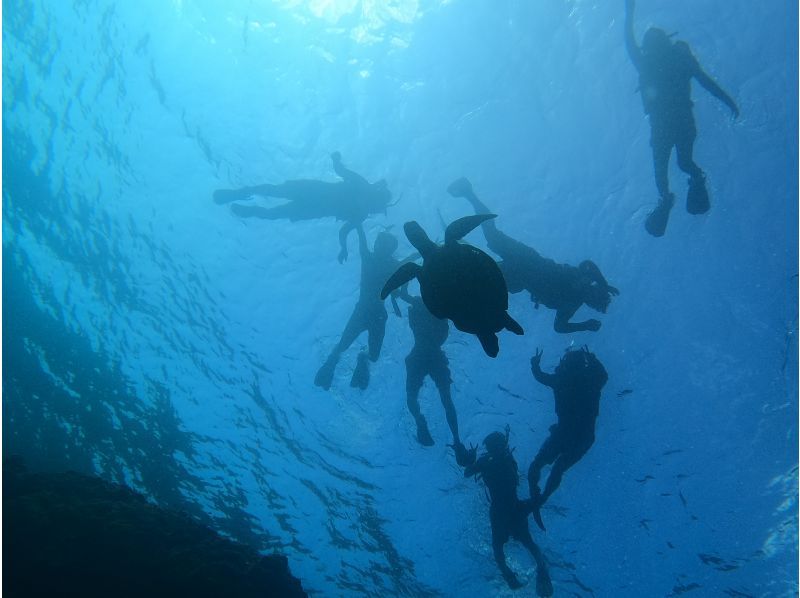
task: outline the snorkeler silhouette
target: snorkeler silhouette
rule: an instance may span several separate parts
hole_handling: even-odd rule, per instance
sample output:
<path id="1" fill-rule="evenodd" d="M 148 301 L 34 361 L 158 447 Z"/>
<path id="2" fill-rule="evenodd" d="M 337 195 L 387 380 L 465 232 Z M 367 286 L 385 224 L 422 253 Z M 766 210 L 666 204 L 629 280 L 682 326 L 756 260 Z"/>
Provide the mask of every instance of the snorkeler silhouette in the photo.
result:
<path id="1" fill-rule="evenodd" d="M 373 250 L 369 250 L 362 225 L 358 224 L 356 228 L 358 237 L 361 260 L 361 275 L 359 299 L 347 323 L 339 341 L 325 362 L 318 371 L 315 378 L 315 384 L 326 390 L 330 390 L 335 368 L 341 355 L 357 338 L 365 330 L 368 334 L 368 353 L 361 351 L 357 359 L 357 365 L 353 373 L 350 385 L 365 390 L 369 382 L 369 368 L 368 359 L 374 362 L 378 359 L 384 338 L 387 315 L 383 300 L 379 296 L 383 282 L 400 264 L 392 256 L 398 244 L 397 239 L 388 232 L 380 232 L 375 239 Z M 392 300 L 394 312 L 397 316 L 401 315 L 393 295 Z"/>
<path id="2" fill-rule="evenodd" d="M 693 147 L 696 136 L 696 128 L 692 110 L 691 89 L 692 78 L 715 97 L 728 106 L 735 118 L 739 117 L 739 110 L 733 99 L 703 70 L 685 41 L 670 42 L 670 36 L 661 29 L 653 27 L 646 31 L 640 48 L 636 43 L 633 26 L 634 0 L 626 0 L 625 38 L 627 51 L 639 75 L 639 87 L 645 111 L 649 118 L 651 129 L 651 143 L 657 190 L 660 196 L 659 203 L 646 219 L 645 228 L 652 236 L 661 237 L 665 232 L 670 211 L 674 203 L 674 195 L 669 191 L 668 166 L 672 147 L 676 148 L 678 167 L 690 176 L 686 207 L 689 214 L 703 214 L 709 210 L 710 204 L 705 183 L 705 174 L 693 160 Z"/>
<path id="3" fill-rule="evenodd" d="M 584 348 L 566 352 L 553 374 L 544 373 L 540 367 L 543 352 L 538 349 L 530 361 L 533 375 L 538 382 L 551 388 L 554 394 L 557 423 L 550 427 L 550 435 L 544 442 L 529 468 L 528 475 L 531 508 L 534 518 L 541 529 L 545 530 L 539 509 L 559 486 L 564 472 L 580 460 L 592 445 L 595 439 L 595 425 L 598 414 L 601 391 L 607 380 L 606 370 L 594 354 Z M 543 494 L 539 489 L 538 484 L 542 469 L 551 463 L 552 467 Z"/>
<path id="4" fill-rule="evenodd" d="M 518 475 L 517 464 L 508 445 L 508 435 L 509 431 L 507 426 L 506 433 L 492 432 L 483 441 L 487 451 L 475 462 L 467 466 L 464 472 L 465 477 L 476 476 L 484 481 L 489 491 L 490 501 L 490 517 L 493 553 L 497 564 L 505 580 L 511 589 L 523 587 L 517 577 L 507 564 L 504 552 L 504 546 L 511 536 L 524 545 L 532 555 L 537 565 L 536 591 L 539 597 L 553 596 L 553 588 L 544 556 L 533 540 L 528 527 L 527 516 L 530 511 L 526 502 L 519 500 L 517 495 Z"/>
<path id="5" fill-rule="evenodd" d="M 595 319 L 578 322 L 569 321 L 580 307 L 584 304 L 599 312 L 605 313 L 613 295 L 619 295 L 619 290 L 609 285 L 594 262 L 587 260 L 580 263 L 578 267 L 558 263 L 542 256 L 532 248 L 510 237 L 498 230 L 493 220 L 486 220 L 481 225 L 489 248 L 503 259 L 499 264 L 510 293 L 517 293 L 527 289 L 536 308 L 541 304 L 556 311 L 554 330 L 560 333 L 600 330 L 601 322 Z M 467 199 L 478 214 L 490 213 L 487 207 L 476 195 L 469 180 L 462 177 L 449 185 L 447 191 L 453 196 Z"/>
<path id="6" fill-rule="evenodd" d="M 418 396 L 426 376 L 430 376 L 437 388 L 453 438 L 453 446 L 458 464 L 464 466 L 475 460 L 475 449 L 467 450 L 460 440 L 458 426 L 457 415 L 450 391 L 451 379 L 448 361 L 442 347 L 449 334 L 448 319 L 438 319 L 430 313 L 420 297 L 410 295 L 405 285 L 398 296 L 409 304 L 408 314 L 409 324 L 414 337 L 414 345 L 405 360 L 406 368 L 406 382 L 407 406 L 415 420 L 417 429 L 417 440 L 424 446 L 432 446 L 434 441 L 430 434 L 427 423 L 420 410 Z"/>
<path id="7" fill-rule="evenodd" d="M 233 203 L 231 210 L 240 217 L 255 217 L 269 220 L 286 219 L 293 221 L 330 217 L 345 221 L 339 232 L 340 251 L 337 259 L 342 263 L 348 258 L 347 236 L 370 215 L 385 212 L 392 198 L 384 178 L 372 184 L 358 174 L 346 168 L 342 163 L 340 152 L 333 152 L 331 158 L 335 172 L 343 181 L 331 182 L 304 179 L 286 181 L 280 184 L 265 184 L 231 190 L 218 190 L 213 193 L 214 202 L 223 204 L 247 199 L 254 195 L 287 199 L 289 202 L 270 208 Z"/>

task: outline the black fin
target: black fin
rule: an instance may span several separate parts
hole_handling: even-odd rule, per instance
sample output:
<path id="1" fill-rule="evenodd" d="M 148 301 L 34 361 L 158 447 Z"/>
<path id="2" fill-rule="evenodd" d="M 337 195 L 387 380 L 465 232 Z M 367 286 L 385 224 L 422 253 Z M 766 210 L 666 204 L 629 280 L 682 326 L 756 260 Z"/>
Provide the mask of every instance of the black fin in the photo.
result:
<path id="1" fill-rule="evenodd" d="M 493 333 L 479 334 L 478 338 L 486 354 L 493 358 L 496 357 L 499 352 L 499 345 L 497 336 Z"/>
<path id="2" fill-rule="evenodd" d="M 497 214 L 478 214 L 460 218 L 452 222 L 447 228 L 445 232 L 445 244 L 462 238 L 471 231 L 485 221 L 496 218 Z"/>
<path id="3" fill-rule="evenodd" d="M 523 335 L 524 331 L 520 324 L 513 319 L 507 312 L 505 312 L 504 325 L 505 328 L 517 335 Z"/>
<path id="4" fill-rule="evenodd" d="M 388 279 L 383 288 L 380 296 L 382 300 L 384 299 L 394 290 L 405 284 L 417 276 L 421 268 L 418 264 L 409 262 L 400 266 L 396 272 Z"/>

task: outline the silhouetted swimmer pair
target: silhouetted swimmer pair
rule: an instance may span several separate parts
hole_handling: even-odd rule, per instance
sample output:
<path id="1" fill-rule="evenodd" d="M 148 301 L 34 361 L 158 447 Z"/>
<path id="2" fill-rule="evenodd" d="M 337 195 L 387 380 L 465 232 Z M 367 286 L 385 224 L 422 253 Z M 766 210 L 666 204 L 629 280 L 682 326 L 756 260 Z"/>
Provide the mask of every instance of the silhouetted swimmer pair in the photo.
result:
<path id="1" fill-rule="evenodd" d="M 493 220 L 487 219 L 480 224 L 490 250 L 500 256 L 502 260 L 499 265 L 510 293 L 515 293 L 527 290 L 537 308 L 541 304 L 556 311 L 554 329 L 561 333 L 599 330 L 601 324 L 599 320 L 591 319 L 581 322 L 569 322 L 576 311 L 584 304 L 600 312 L 605 313 L 612 297 L 619 294 L 618 290 L 607 282 L 594 262 L 586 259 L 576 267 L 558 263 L 543 257 L 535 250 L 498 230 Z M 487 206 L 477 197 L 469 180 L 462 177 L 450 184 L 447 190 L 451 196 L 466 199 L 479 215 L 489 213 Z"/>
<path id="2" fill-rule="evenodd" d="M 235 203 L 230 208 L 239 217 L 253 217 L 271 220 L 284 219 L 295 221 L 331 217 L 345 221 L 339 232 L 340 251 L 338 257 L 340 264 L 348 258 L 347 236 L 370 215 L 386 212 L 391 200 L 391 195 L 387 187 L 386 181 L 382 179 L 375 183 L 369 183 L 365 178 L 344 166 L 339 152 L 333 152 L 331 156 L 333 168 L 342 181 L 332 182 L 305 179 L 289 180 L 279 184 L 264 184 L 231 190 L 218 190 L 213 193 L 215 203 L 222 204 L 246 200 L 254 196 L 282 198 L 289 202 L 271 208 Z"/>
<path id="3" fill-rule="evenodd" d="M 530 509 L 526 501 L 518 500 L 517 491 L 519 477 L 517 464 L 508 445 L 508 427 L 506 433 L 492 432 L 483 441 L 486 451 L 474 462 L 465 467 L 464 476 L 482 479 L 489 491 L 490 501 L 490 517 L 492 540 L 492 548 L 495 560 L 508 586 L 513 589 L 521 588 L 522 584 L 506 562 L 504 546 L 512 536 L 526 547 L 536 562 L 536 592 L 539 597 L 553 596 L 553 587 L 543 553 L 534 542 L 530 533 L 527 520 Z"/>
<path id="4" fill-rule="evenodd" d="M 676 148 L 678 167 L 690 176 L 686 207 L 690 214 L 705 214 L 710 208 L 704 173 L 693 160 L 693 147 L 697 132 L 692 110 L 691 83 L 692 78 L 730 109 L 734 118 L 738 118 L 739 110 L 732 98 L 704 72 L 685 41 L 672 42 L 664 30 L 653 27 L 645 33 L 641 48 L 636 43 L 633 26 L 634 0 L 626 0 L 625 38 L 627 51 L 639 75 L 639 87 L 645 112 L 649 117 L 656 184 L 660 197 L 658 205 L 647 218 L 645 228 L 652 236 L 661 237 L 665 232 L 670 211 L 674 204 L 674 195 L 669 191 L 668 166 L 672 147 Z"/>

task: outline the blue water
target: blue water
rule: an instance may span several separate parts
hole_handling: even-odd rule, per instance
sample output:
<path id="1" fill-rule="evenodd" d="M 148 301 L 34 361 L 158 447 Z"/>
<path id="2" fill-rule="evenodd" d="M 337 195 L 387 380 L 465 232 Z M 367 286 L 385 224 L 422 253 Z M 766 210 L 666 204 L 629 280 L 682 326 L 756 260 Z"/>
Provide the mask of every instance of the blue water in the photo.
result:
<path id="1" fill-rule="evenodd" d="M 546 510 L 547 534 L 531 527 L 551 566 L 556 596 L 797 596 L 798 298 L 797 5 L 779 0 L 752 2 L 639 0 L 636 35 L 656 24 L 688 41 L 702 65 L 738 101 L 742 118 L 732 123 L 724 106 L 695 84 L 696 159 L 707 173 L 713 210 L 701 217 L 684 212 L 685 176 L 670 165 L 677 202 L 665 238 L 647 236 L 642 223 L 656 201 L 648 129 L 623 39 L 623 3 L 580 0 L 146 0 L 140 2 L 3 0 L 3 451 L 24 454 L 32 468 L 78 469 L 130 484 L 160 503 L 210 519 L 219 530 L 266 550 L 283 552 L 308 591 L 317 596 L 511 596 L 492 558 L 486 494 L 455 464 L 443 411 L 430 380 L 420 397 L 436 446 L 421 448 L 405 404 L 404 358 L 413 343 L 406 321 L 390 315 L 383 351 L 366 392 L 350 388 L 349 379 L 363 336 L 342 358 L 330 393 L 313 386 L 314 374 L 337 339 L 358 295 L 359 267 L 354 238 L 348 263 L 336 263 L 338 224 L 331 219 L 295 223 L 240 219 L 211 201 L 212 190 L 296 178 L 335 180 L 328 154 L 340 150 L 347 165 L 373 181 L 385 176 L 399 204 L 365 224 L 368 236 L 412 218 L 441 240 L 442 225 L 470 211 L 444 191 L 453 179 L 466 175 L 498 216 L 498 227 L 561 263 L 593 259 L 620 292 L 596 333 L 556 334 L 550 309 L 533 310 L 526 294 L 511 295 L 509 311 L 526 329 L 523 337 L 501 332 L 499 358 L 487 359 L 474 337 L 452 330 L 447 344 L 462 438 L 472 444 L 505 425 L 523 473 L 555 420 L 551 393 L 530 376 L 529 361 L 537 346 L 544 350 L 543 368 L 552 371 L 565 347 L 588 344 L 608 370 L 594 447 L 568 474 Z M 526 587 L 513 595 L 534 596 L 534 562 L 512 541 L 505 551 Z M 402 238 L 399 255 L 413 251 Z M 484 247 L 477 231 L 467 240 Z"/>

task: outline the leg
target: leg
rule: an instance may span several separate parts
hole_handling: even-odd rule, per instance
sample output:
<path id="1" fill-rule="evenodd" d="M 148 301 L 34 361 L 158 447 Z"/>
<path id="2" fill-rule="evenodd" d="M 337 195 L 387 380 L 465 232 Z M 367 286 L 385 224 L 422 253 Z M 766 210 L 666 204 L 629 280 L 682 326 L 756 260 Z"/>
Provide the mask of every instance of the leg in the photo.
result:
<path id="1" fill-rule="evenodd" d="M 448 366 L 446 357 L 441 354 L 441 361 L 429 364 L 428 373 L 435 384 L 439 393 L 441 401 L 445 411 L 447 422 L 452 434 L 454 445 L 461 444 L 459 435 L 457 415 L 450 391 L 451 380 L 450 371 Z"/>
<path id="2" fill-rule="evenodd" d="M 235 201 L 247 200 L 253 195 L 259 195 L 270 196 L 275 185 L 266 184 L 257 186 L 246 187 L 230 190 L 222 189 L 213 191 L 213 201 L 218 204 L 226 204 Z"/>
<path id="3" fill-rule="evenodd" d="M 694 214 L 704 214 L 711 208 L 705 183 L 705 176 L 702 170 L 693 160 L 693 146 L 696 136 L 696 130 L 691 115 L 685 131 L 676 143 L 676 147 L 678 164 L 682 171 L 690 175 L 686 206 L 689 213 Z"/>
<path id="4" fill-rule="evenodd" d="M 318 371 L 315 378 L 315 385 L 322 387 L 326 390 L 330 389 L 335 368 L 342 352 L 346 350 L 356 339 L 364 329 L 363 320 L 363 315 L 358 304 L 350 317 L 339 341 L 325 362 Z"/>
<path id="5" fill-rule="evenodd" d="M 367 324 L 369 355 L 369 359 L 373 362 L 377 361 L 381 351 L 385 333 L 385 328 L 388 317 L 385 309 L 381 304 L 380 310 L 371 315 Z"/>
<path id="6" fill-rule="evenodd" d="M 669 160 L 672 150 L 673 144 L 672 140 L 668 138 L 667 132 L 661 130 L 665 125 L 661 125 L 652 128 L 651 133 L 651 143 L 656 186 L 661 200 L 669 196 L 668 169 Z"/>
<path id="7" fill-rule="evenodd" d="M 406 380 L 407 406 L 415 420 L 417 428 L 417 440 L 424 446 L 432 446 L 434 442 L 428 429 L 427 423 L 424 417 L 421 413 L 418 399 L 418 395 L 424 380 L 425 372 L 420 361 L 412 352 L 406 359 L 406 369 L 407 373 Z"/>
<path id="8" fill-rule="evenodd" d="M 578 445 L 572 447 L 568 450 L 561 453 L 554 463 L 547 481 L 541 499 L 541 505 L 545 502 L 560 485 L 564 472 L 578 462 L 591 446 L 592 442 L 588 442 L 588 444 Z"/>
<path id="9" fill-rule="evenodd" d="M 286 219 L 295 219 L 295 206 L 291 203 L 288 203 L 270 208 L 266 208 L 261 206 L 256 206 L 237 204 L 231 205 L 231 211 L 239 217 L 252 217 L 269 220 Z"/>
<path id="10" fill-rule="evenodd" d="M 369 367 L 369 360 L 374 362 L 378 359 L 385 333 L 385 327 L 387 316 L 385 309 L 380 305 L 380 311 L 376 310 L 372 305 L 369 310 L 365 310 L 365 325 L 368 335 L 368 352 L 360 352 L 357 359 L 357 365 L 352 376 L 350 386 L 359 388 L 363 390 L 367 388 L 370 376 Z"/>
<path id="11" fill-rule="evenodd" d="M 670 213 L 674 203 L 674 196 L 669 192 L 668 177 L 668 165 L 673 143 L 668 137 L 668 131 L 658 131 L 658 127 L 653 127 L 651 142 L 652 147 L 656 184 L 660 197 L 658 205 L 648 216 L 645 222 L 645 228 L 652 236 L 659 237 L 664 236 Z"/>
<path id="12" fill-rule="evenodd" d="M 522 585 L 507 564 L 503 549 L 504 545 L 507 540 L 509 535 L 506 527 L 493 512 L 490 511 L 490 517 L 492 533 L 492 547 L 495 560 L 505 580 L 511 589 L 517 589 L 523 586 Z"/>
<path id="13" fill-rule="evenodd" d="M 528 481 L 531 499 L 534 499 L 540 495 L 538 484 L 542 470 L 545 466 L 554 462 L 558 456 L 559 450 L 556 439 L 554 438 L 553 427 L 551 427 L 551 435 L 545 440 L 536 456 L 529 466 L 528 475 Z"/>
<path id="14" fill-rule="evenodd" d="M 541 597 L 553 596 L 553 589 L 546 561 L 543 554 L 532 538 L 526 526 L 524 532 L 518 539 L 529 550 L 537 565 L 537 574 L 536 585 L 537 595 Z"/>

